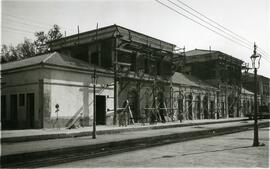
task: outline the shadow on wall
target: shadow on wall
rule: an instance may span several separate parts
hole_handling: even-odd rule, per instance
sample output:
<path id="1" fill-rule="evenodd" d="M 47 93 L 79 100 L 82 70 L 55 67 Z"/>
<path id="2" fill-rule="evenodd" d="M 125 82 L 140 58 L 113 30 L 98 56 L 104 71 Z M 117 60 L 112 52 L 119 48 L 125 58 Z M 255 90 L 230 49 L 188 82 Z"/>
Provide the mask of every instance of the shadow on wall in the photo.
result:
<path id="1" fill-rule="evenodd" d="M 72 128 L 77 121 L 81 120 L 83 126 L 88 126 L 90 123 L 90 113 L 89 108 L 93 103 L 93 98 L 89 104 L 89 93 L 92 93 L 92 88 L 88 87 L 83 87 L 78 90 L 83 93 L 83 98 L 82 102 L 83 104 L 76 112 L 66 124 L 67 129 L 68 128 Z M 90 83 L 84 83 L 84 86 L 89 86 Z"/>

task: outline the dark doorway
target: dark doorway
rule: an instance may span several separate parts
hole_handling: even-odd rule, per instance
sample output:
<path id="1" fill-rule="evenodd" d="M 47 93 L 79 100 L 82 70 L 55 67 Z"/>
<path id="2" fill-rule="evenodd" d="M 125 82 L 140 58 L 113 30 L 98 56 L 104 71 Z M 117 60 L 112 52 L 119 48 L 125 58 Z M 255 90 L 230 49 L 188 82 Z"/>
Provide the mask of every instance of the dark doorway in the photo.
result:
<path id="1" fill-rule="evenodd" d="M 34 111 L 35 107 L 34 109 L 34 93 L 28 93 L 26 96 L 26 104 L 27 118 L 27 122 L 28 126 L 26 127 L 30 128 L 34 128 L 34 113 L 35 115 Z"/>
<path id="2" fill-rule="evenodd" d="M 13 128 L 17 128 L 17 116 L 18 112 L 17 105 L 17 95 L 11 95 L 10 100 L 10 104 L 11 120 L 11 127 Z"/>
<path id="3" fill-rule="evenodd" d="M 7 96 L 3 95 L 1 97 L 1 120 L 4 121 L 2 120 L 6 119 L 6 97 Z"/>
<path id="4" fill-rule="evenodd" d="M 182 115 L 183 117 L 183 99 L 178 99 L 178 111 L 179 119 Z"/>
<path id="5" fill-rule="evenodd" d="M 197 109 L 197 119 L 200 119 L 201 111 L 201 101 L 200 96 L 197 96 L 197 101 L 196 99 L 197 103 L 196 101 Z"/>
<path id="6" fill-rule="evenodd" d="M 237 102 L 237 115 L 235 116 L 240 117 L 240 113 L 241 105 L 241 101 L 239 99 Z"/>
<path id="7" fill-rule="evenodd" d="M 208 119 L 208 99 L 206 95 L 203 100 L 203 107 L 204 119 Z"/>
<path id="8" fill-rule="evenodd" d="M 192 95 L 189 95 L 188 98 L 188 118 L 189 120 L 193 120 L 192 107 L 192 97 L 193 99 Z"/>
<path id="9" fill-rule="evenodd" d="M 215 119 L 214 110 L 214 104 L 215 106 L 214 101 L 210 101 L 210 117 L 211 119 Z"/>
<path id="10" fill-rule="evenodd" d="M 96 96 L 96 124 L 99 125 L 105 125 L 106 123 L 106 97 L 104 96 Z"/>

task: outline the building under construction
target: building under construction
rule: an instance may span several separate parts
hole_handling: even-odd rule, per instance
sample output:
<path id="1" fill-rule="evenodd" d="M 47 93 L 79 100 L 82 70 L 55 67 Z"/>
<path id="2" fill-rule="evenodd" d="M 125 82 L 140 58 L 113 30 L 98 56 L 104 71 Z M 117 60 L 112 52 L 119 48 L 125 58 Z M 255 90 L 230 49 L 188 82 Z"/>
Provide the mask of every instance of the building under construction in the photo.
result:
<path id="1" fill-rule="evenodd" d="M 221 52 L 197 50 L 186 52 L 172 44 L 128 29 L 117 25 L 113 25 L 62 38 L 49 43 L 50 52 L 31 58 L 19 61 L 3 64 L 1 72 L 1 89 L 2 129 L 40 128 L 63 127 L 71 128 L 77 125 L 84 126 L 92 125 L 95 99 L 96 125 L 125 125 L 137 123 L 154 123 L 181 120 L 208 119 L 234 117 L 240 117 L 241 91 L 240 81 L 241 77 L 241 67 L 242 61 L 227 55 Z"/>
<path id="2" fill-rule="evenodd" d="M 241 73 L 242 69 L 243 61 L 224 53 L 219 51 L 195 49 L 190 51 L 186 52 L 186 56 L 185 73 L 195 76 L 201 79 L 211 85 L 217 88 L 217 95 L 216 106 L 214 105 L 216 108 L 217 117 L 225 118 L 230 117 L 239 117 L 243 116 L 249 112 L 253 109 L 253 98 L 251 97 L 253 93 L 243 88 L 243 78 Z"/>

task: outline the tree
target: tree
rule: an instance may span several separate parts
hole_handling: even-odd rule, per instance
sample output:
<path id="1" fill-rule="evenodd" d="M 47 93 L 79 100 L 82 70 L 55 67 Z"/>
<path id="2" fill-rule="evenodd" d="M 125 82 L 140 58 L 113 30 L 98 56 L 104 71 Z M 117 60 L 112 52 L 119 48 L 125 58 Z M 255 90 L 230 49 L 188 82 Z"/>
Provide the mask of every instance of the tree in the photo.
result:
<path id="1" fill-rule="evenodd" d="M 47 40 L 48 39 L 46 33 L 45 35 L 44 31 L 39 31 L 41 32 L 35 32 L 36 41 L 35 39 L 34 43 L 36 47 L 37 53 L 42 53 L 46 52 L 46 51 L 48 48 L 46 44 Z"/>
<path id="2" fill-rule="evenodd" d="M 55 24 L 54 26 L 53 24 L 53 28 L 49 30 L 47 34 L 46 35 L 44 31 L 36 32 L 35 34 L 36 40 L 34 42 L 35 45 L 37 50 L 37 53 L 43 53 L 48 51 L 48 47 L 47 42 L 61 38 L 63 36 L 61 32 L 60 33 L 60 28 L 59 26 Z"/>
<path id="3" fill-rule="evenodd" d="M 62 37 L 63 36 L 61 32 L 60 31 L 60 27 L 59 26 L 55 24 L 54 26 L 53 24 L 53 28 L 49 30 L 48 34 L 47 35 L 47 40 L 50 41 L 58 39 Z"/>
<path id="4" fill-rule="evenodd" d="M 9 46 L 5 45 L 2 45 L 1 52 L 1 63 L 9 62 L 18 60 L 30 57 L 33 57 L 36 53 L 35 46 L 30 40 L 25 38 L 23 43 L 21 43 L 15 46 L 15 47 L 11 45 Z"/>
<path id="5" fill-rule="evenodd" d="M 32 43 L 30 39 L 25 38 L 23 43 L 20 43 L 16 46 L 15 47 L 11 45 L 9 46 L 3 44 L 1 50 L 1 63 L 9 62 L 18 60 L 26 58 L 35 56 L 37 54 L 48 52 L 48 47 L 47 42 L 61 38 L 63 36 L 61 32 L 60 31 L 60 27 L 56 24 L 48 31 L 47 35 L 44 31 L 39 31 L 34 34 L 36 39 Z"/>
<path id="6" fill-rule="evenodd" d="M 19 53 L 21 59 L 35 56 L 36 52 L 36 48 L 34 44 L 35 43 L 32 43 L 29 39 L 25 39 L 23 43 L 17 45 L 17 50 Z"/>

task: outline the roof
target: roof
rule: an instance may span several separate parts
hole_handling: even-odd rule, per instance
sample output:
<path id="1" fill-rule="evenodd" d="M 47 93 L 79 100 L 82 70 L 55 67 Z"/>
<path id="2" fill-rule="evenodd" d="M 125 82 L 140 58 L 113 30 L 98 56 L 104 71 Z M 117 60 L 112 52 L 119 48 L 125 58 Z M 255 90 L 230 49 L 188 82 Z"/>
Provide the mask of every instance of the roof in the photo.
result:
<path id="1" fill-rule="evenodd" d="M 254 93 L 244 88 L 242 88 L 241 91 L 242 94 L 245 94 L 254 95 Z"/>
<path id="2" fill-rule="evenodd" d="M 53 53 L 48 53 L 25 59 L 17 61 L 1 64 L 1 70 L 8 70 L 20 68 L 27 67 L 40 64 L 47 64 L 61 66 L 69 67 L 74 68 L 85 69 L 89 69 L 90 66 L 89 65 L 87 62 L 74 58 L 61 54 L 57 52 L 51 52 Z"/>
<path id="3" fill-rule="evenodd" d="M 195 49 L 193 50 L 188 51 L 184 54 L 187 56 L 187 62 L 193 61 L 192 62 L 196 60 L 197 61 L 205 61 L 205 59 L 210 60 L 224 59 L 233 61 L 234 63 L 241 64 L 243 63 L 243 61 L 237 58 L 227 54 L 220 51 L 212 50 Z M 212 55 L 209 55 L 210 54 Z"/>
<path id="4" fill-rule="evenodd" d="M 175 73 L 172 77 L 172 82 L 175 84 L 190 86 L 196 87 L 207 88 L 214 88 L 214 87 L 195 77 L 190 75 L 182 74 L 184 73 L 175 72 Z"/>
<path id="5" fill-rule="evenodd" d="M 123 27 L 118 25 L 112 25 L 104 27 L 96 29 L 95 29 L 85 32 L 80 33 L 65 37 L 55 40 L 49 42 L 49 47 L 50 45 L 51 50 L 58 50 L 62 48 L 69 47 L 79 44 L 82 45 L 82 44 L 93 43 L 96 41 L 113 38 L 117 37 L 121 37 L 121 39 L 128 41 L 132 40 L 134 42 L 138 42 L 147 45 L 151 45 L 151 47 L 156 48 L 161 48 L 164 50 L 170 51 L 172 52 L 175 46 L 175 45 L 158 39 L 138 32 Z M 121 35 L 119 36 L 116 35 Z"/>
<path id="6" fill-rule="evenodd" d="M 213 53 L 217 52 L 219 51 L 209 50 L 195 49 L 193 50 L 188 51 L 184 54 L 187 56 L 190 56 L 201 55 Z"/>

